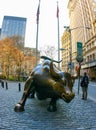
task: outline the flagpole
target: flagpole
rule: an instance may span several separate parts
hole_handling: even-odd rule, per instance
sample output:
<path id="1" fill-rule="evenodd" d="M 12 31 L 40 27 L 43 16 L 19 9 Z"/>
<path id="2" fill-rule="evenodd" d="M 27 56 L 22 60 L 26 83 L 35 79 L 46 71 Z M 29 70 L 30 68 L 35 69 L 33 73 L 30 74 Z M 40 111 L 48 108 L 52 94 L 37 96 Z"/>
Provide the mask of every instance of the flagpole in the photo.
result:
<path id="1" fill-rule="evenodd" d="M 36 39 L 36 66 L 38 62 L 38 37 L 39 25 L 39 19 L 40 7 L 40 0 L 39 1 L 39 2 L 37 10 L 37 16 L 36 23 L 37 21 L 37 26 Z"/>
<path id="2" fill-rule="evenodd" d="M 59 13 L 58 0 L 57 3 L 57 22 L 58 26 L 57 24 L 58 30 L 58 62 L 60 59 L 60 39 L 59 26 Z M 58 63 L 58 67 L 60 70 L 60 63 Z"/>

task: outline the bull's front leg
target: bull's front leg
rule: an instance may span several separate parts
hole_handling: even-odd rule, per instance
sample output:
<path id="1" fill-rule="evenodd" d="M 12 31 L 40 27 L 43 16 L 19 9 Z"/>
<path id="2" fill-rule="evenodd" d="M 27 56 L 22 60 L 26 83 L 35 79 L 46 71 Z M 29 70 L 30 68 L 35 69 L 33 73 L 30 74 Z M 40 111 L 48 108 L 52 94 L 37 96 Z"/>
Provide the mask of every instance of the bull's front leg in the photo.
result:
<path id="1" fill-rule="evenodd" d="M 53 112 L 57 111 L 56 103 L 57 99 L 53 98 L 52 98 L 49 105 L 47 109 L 49 112 Z"/>
<path id="2" fill-rule="evenodd" d="M 34 87 L 32 88 L 32 84 L 33 80 L 31 76 L 30 76 L 25 83 L 24 90 L 22 97 L 19 103 L 16 104 L 14 110 L 16 112 L 20 112 L 24 111 L 24 107 L 26 100 L 28 97 L 30 93 L 30 89 L 32 91 L 33 88 L 33 92 L 34 91 Z"/>

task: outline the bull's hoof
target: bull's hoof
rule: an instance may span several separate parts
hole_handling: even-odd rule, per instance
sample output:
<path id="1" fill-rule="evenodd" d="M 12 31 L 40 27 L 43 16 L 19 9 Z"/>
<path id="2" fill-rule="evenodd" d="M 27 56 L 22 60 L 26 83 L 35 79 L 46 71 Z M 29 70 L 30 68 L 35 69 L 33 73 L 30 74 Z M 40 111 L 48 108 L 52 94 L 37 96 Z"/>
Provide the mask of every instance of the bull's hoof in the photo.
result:
<path id="1" fill-rule="evenodd" d="M 14 111 L 16 112 L 20 112 L 24 111 L 24 106 L 22 106 L 22 105 L 18 103 L 18 104 L 15 105 Z"/>
<path id="2" fill-rule="evenodd" d="M 31 94 L 27 97 L 30 98 L 35 98 L 34 94 Z"/>
<path id="3" fill-rule="evenodd" d="M 56 106 L 49 105 L 47 109 L 49 112 L 53 112 L 57 111 L 57 110 Z"/>

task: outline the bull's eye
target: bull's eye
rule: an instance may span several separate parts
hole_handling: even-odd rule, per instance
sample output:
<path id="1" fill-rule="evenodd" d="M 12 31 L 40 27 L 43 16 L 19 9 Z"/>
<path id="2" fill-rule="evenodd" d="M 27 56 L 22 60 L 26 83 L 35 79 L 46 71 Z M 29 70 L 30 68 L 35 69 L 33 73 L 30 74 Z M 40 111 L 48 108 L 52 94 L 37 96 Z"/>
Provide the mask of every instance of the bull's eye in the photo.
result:
<path id="1" fill-rule="evenodd" d="M 56 85 L 56 82 L 54 82 L 53 85 Z"/>
<path id="2" fill-rule="evenodd" d="M 65 96 L 63 92 L 62 94 L 62 98 L 66 97 Z"/>

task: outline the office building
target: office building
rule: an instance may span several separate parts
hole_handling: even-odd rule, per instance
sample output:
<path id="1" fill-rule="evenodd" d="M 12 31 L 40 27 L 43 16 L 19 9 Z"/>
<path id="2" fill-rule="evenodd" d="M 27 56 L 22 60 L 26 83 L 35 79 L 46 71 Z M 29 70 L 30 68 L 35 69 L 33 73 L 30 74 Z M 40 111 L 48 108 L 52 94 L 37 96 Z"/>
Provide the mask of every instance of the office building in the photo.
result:
<path id="1" fill-rule="evenodd" d="M 16 36 L 14 37 L 19 37 L 20 41 L 20 45 L 21 43 L 23 48 L 24 46 L 25 37 L 26 23 L 26 18 L 19 17 L 9 16 L 4 16 L 2 24 L 1 33 L 1 39 L 3 39 L 7 37 L 11 37 Z"/>

